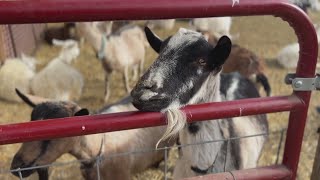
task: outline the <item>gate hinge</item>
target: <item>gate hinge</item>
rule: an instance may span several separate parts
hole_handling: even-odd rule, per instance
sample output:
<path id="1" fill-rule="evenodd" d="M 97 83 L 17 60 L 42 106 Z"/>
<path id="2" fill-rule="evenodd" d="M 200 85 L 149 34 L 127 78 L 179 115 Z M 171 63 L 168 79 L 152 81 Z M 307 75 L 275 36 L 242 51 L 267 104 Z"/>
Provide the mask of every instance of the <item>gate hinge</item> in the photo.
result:
<path id="1" fill-rule="evenodd" d="M 305 91 L 320 90 L 320 75 L 318 74 L 313 78 L 302 78 L 296 77 L 296 74 L 287 74 L 285 78 L 285 83 L 287 84 L 291 84 L 294 91 Z"/>

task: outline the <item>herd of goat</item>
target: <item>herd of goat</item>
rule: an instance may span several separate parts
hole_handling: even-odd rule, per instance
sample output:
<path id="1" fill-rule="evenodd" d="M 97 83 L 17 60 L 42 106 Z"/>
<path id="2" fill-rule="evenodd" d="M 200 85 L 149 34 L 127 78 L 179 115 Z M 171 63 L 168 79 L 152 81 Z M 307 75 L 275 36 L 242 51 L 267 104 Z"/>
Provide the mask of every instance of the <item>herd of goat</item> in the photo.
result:
<path id="1" fill-rule="evenodd" d="M 95 179 L 99 176 L 103 179 L 128 180 L 134 175 L 156 165 L 164 159 L 164 150 L 161 150 L 125 156 L 109 156 L 113 154 L 172 146 L 176 144 L 185 145 L 208 141 L 255 135 L 269 132 L 266 115 L 258 115 L 206 121 L 187 124 L 186 116 L 180 108 L 190 104 L 225 101 L 260 97 L 258 87 L 262 86 L 267 97 L 271 95 L 271 87 L 265 74 L 265 62 L 261 57 L 248 49 L 230 42 L 240 35 L 230 35 L 231 17 L 193 19 L 190 22 L 190 29 L 180 28 L 178 32 L 164 39 L 160 39 L 150 28 L 159 28 L 167 30 L 173 28 L 176 19 L 147 21 L 145 29 L 129 22 L 89 22 L 65 23 L 63 27 L 48 29 L 44 37 L 49 44 L 62 47 L 60 53 L 43 68 L 39 72 L 35 71 L 37 62 L 35 58 L 22 54 L 20 58 L 7 59 L 0 67 L 0 98 L 8 101 L 23 102 L 32 107 L 31 121 L 77 116 L 89 115 L 90 111 L 74 102 L 80 100 L 84 84 L 83 75 L 71 64 L 80 54 L 78 42 L 87 41 L 93 48 L 105 71 L 105 93 L 103 97 L 106 103 L 111 94 L 110 77 L 113 71 L 121 72 L 128 96 L 115 103 L 101 108 L 95 114 L 102 114 L 136 110 L 161 112 L 166 115 L 168 126 L 153 127 L 66 138 L 23 143 L 12 160 L 11 169 L 25 168 L 50 164 L 67 152 L 82 161 L 80 169 L 83 177 L 88 180 Z M 221 141 L 179 148 L 179 157 L 173 173 L 173 179 L 226 171 L 256 167 L 261 151 L 266 140 L 264 136 L 229 141 Z M 278 62 L 286 68 L 294 68 L 298 61 L 299 45 L 291 44 L 279 51 Z M 151 66 L 143 71 L 146 49 L 149 45 L 158 55 Z M 21 171 L 22 177 L 27 177 L 37 171 L 41 180 L 49 179 L 47 168 Z M 130 71 L 133 71 L 133 78 L 138 81 L 134 87 L 130 87 L 128 81 Z M 103 157 L 98 168 L 95 159 L 99 156 Z M 320 27 L 316 27 L 319 41 L 320 37 Z M 17 177 L 21 175 L 17 172 L 13 172 Z"/>

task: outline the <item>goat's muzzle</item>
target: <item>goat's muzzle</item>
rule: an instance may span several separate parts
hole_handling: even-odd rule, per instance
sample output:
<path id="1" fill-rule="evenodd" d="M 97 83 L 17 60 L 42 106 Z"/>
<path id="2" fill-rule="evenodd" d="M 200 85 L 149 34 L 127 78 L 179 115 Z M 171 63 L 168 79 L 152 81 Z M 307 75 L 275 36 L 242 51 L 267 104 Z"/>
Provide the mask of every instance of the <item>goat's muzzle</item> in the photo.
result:
<path id="1" fill-rule="evenodd" d="M 11 170 L 15 170 L 20 169 L 27 168 L 32 166 L 32 164 L 26 164 L 21 157 L 22 156 L 16 155 L 15 155 L 11 164 Z M 25 170 L 21 171 L 21 174 L 23 178 L 27 177 L 34 173 L 35 171 L 35 169 L 31 169 L 33 170 Z M 13 172 L 12 173 L 12 174 L 18 177 L 20 177 L 19 172 L 20 171 L 15 171 Z"/>
<path id="2" fill-rule="evenodd" d="M 170 100 L 171 98 L 157 92 L 156 88 L 153 88 L 145 86 L 139 86 L 141 87 L 136 86 L 131 92 L 131 95 L 133 99 L 133 105 L 138 109 L 142 111 L 160 111 L 165 108 L 170 104 Z"/>

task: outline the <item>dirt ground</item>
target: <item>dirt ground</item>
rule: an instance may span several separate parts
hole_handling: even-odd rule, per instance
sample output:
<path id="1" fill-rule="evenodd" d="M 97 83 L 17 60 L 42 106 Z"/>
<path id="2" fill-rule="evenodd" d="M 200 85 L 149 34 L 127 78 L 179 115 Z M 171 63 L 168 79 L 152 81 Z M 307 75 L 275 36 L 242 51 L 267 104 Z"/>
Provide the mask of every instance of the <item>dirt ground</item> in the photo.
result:
<path id="1" fill-rule="evenodd" d="M 293 31 L 288 24 L 279 18 L 268 16 L 261 16 L 257 17 L 233 17 L 232 34 L 240 33 L 240 37 L 235 42 L 244 47 L 248 48 L 264 58 L 267 64 L 266 73 L 271 83 L 273 96 L 286 95 L 290 94 L 292 90 L 290 86 L 284 84 L 284 78 L 287 73 L 295 71 L 291 70 L 285 70 L 278 65 L 275 60 L 276 55 L 281 48 L 288 44 L 297 41 Z M 95 57 L 95 55 L 91 47 L 86 43 L 80 47 L 82 52 L 73 65 L 85 76 L 85 85 L 82 97 L 78 103 L 83 107 L 86 107 L 92 110 L 97 110 L 105 104 L 103 101 L 104 83 L 104 73 L 100 63 Z M 316 131 L 320 124 L 319 116 L 315 110 L 320 96 L 318 92 L 314 92 L 312 96 L 311 104 L 308 115 L 308 120 L 305 133 L 301 155 L 298 174 L 298 179 L 302 180 L 309 179 L 311 173 L 318 135 Z M 16 123 L 29 121 L 31 108 L 24 104 L 0 101 L 0 124 Z M 11 161 L 20 144 L 0 146 L 0 172 L 0 179 L 14 179 L 15 177 L 6 172 L 9 170 Z M 279 143 L 280 134 L 269 135 L 269 140 L 265 147 L 260 159 L 259 166 L 274 164 L 276 160 Z M 78 169 L 79 163 L 70 163 L 67 165 L 53 167 L 50 171 L 50 179 L 82 179 Z M 38 49 L 35 54 L 39 61 L 38 69 L 44 67 L 59 52 L 59 48 L 49 46 L 43 43 Z M 122 83 L 121 74 L 115 73 L 112 77 L 112 81 L 111 85 L 112 89 L 110 103 L 114 102 L 127 94 Z M 280 130 L 287 127 L 288 113 L 277 113 L 275 114 L 268 114 L 268 118 L 271 132 Z M 162 162 L 159 168 L 151 169 L 135 176 L 134 179 L 150 180 L 151 179 L 158 180 L 163 179 L 164 163 Z M 179 27 L 188 27 L 187 21 L 178 21 L 174 29 L 169 32 L 161 30 L 156 31 L 161 37 L 165 37 L 176 32 Z M 176 151 L 171 151 L 169 155 L 168 165 L 169 169 L 168 177 L 171 177 L 175 161 L 177 157 Z M 149 48 L 146 54 L 146 60 L 145 67 L 149 66 L 157 55 Z M 314 23 L 320 24 L 320 13 L 311 13 L 310 16 Z M 76 160 L 69 155 L 64 155 L 57 161 L 62 162 L 67 162 Z M 36 174 L 27 179 L 37 179 Z M 135 83 L 131 81 L 131 86 Z"/>

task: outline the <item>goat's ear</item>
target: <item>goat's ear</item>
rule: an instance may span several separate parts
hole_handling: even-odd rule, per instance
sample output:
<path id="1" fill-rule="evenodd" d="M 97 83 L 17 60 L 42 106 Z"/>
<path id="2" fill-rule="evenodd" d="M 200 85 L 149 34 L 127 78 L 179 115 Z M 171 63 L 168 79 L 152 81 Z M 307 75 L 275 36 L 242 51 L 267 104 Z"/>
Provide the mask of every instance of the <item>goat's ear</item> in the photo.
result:
<path id="1" fill-rule="evenodd" d="M 15 87 L 16 94 L 27 104 L 33 108 L 37 105 L 25 95 L 16 88 Z"/>
<path id="2" fill-rule="evenodd" d="M 82 116 L 89 115 L 89 110 L 85 108 L 81 109 L 74 114 L 74 116 Z"/>
<path id="3" fill-rule="evenodd" d="M 160 52 L 160 49 L 162 44 L 162 40 L 156 35 L 146 26 L 144 30 L 145 30 L 145 34 L 148 41 L 151 47 L 158 53 Z"/>
<path id="4" fill-rule="evenodd" d="M 213 50 L 211 56 L 212 54 L 213 60 L 215 62 L 211 62 L 217 67 L 219 67 L 223 65 L 229 56 L 229 55 L 231 51 L 232 44 L 230 38 L 226 36 L 222 36 L 218 41 L 216 45 Z"/>
<path id="5" fill-rule="evenodd" d="M 27 104 L 32 107 L 34 107 L 39 104 L 46 102 L 50 102 L 54 101 L 54 100 L 46 98 L 41 97 L 28 94 L 25 94 L 21 92 L 21 91 L 16 88 L 15 90 L 17 95 Z"/>

